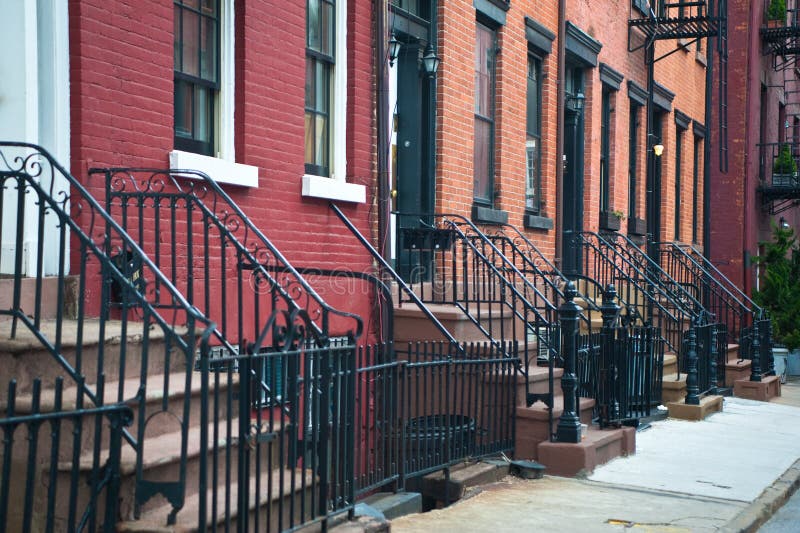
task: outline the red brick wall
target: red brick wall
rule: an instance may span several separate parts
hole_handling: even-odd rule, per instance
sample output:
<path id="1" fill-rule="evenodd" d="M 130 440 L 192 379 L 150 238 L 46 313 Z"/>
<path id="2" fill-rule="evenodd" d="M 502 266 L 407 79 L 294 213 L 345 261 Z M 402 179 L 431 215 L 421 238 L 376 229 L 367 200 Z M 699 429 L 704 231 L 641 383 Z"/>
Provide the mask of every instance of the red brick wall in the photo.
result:
<path id="1" fill-rule="evenodd" d="M 236 40 L 235 145 L 237 162 L 259 167 L 259 188 L 224 187 L 227 192 L 294 265 L 369 271 L 372 264 L 367 253 L 336 218 L 325 201 L 301 197 L 301 180 L 304 164 L 305 3 L 268 0 L 236 0 Z M 73 172 L 82 180 L 91 166 L 168 167 L 168 153 L 173 147 L 173 3 L 149 0 L 135 5 L 123 0 L 70 0 L 71 143 Z M 373 200 L 375 148 L 372 2 L 365 0 L 348 1 L 347 181 L 368 186 L 368 204 L 342 207 L 363 232 L 369 233 L 369 218 Z M 331 304 L 370 317 L 370 298 L 360 295 L 331 296 Z M 89 184 L 98 195 L 98 184 Z"/>

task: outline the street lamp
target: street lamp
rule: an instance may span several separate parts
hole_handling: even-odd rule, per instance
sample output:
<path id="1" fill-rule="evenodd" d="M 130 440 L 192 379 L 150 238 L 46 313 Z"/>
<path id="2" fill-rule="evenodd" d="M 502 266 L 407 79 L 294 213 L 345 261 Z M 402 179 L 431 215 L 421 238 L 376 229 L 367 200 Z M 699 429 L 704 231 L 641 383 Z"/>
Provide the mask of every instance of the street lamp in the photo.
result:
<path id="1" fill-rule="evenodd" d="M 567 99 L 567 103 L 571 110 L 577 113 L 581 113 L 584 107 L 585 100 L 585 96 L 580 90 L 577 94 L 568 96 Z"/>
<path id="2" fill-rule="evenodd" d="M 422 58 L 422 62 L 424 70 L 428 74 L 429 78 L 434 78 L 438 69 L 441 59 L 438 57 L 431 44 L 428 44 L 425 53 Z"/>
<path id="3" fill-rule="evenodd" d="M 390 66 L 394 66 L 394 64 L 398 57 L 402 44 L 396 37 L 394 29 L 391 34 L 390 39 L 388 44 L 388 48 L 389 60 Z"/>

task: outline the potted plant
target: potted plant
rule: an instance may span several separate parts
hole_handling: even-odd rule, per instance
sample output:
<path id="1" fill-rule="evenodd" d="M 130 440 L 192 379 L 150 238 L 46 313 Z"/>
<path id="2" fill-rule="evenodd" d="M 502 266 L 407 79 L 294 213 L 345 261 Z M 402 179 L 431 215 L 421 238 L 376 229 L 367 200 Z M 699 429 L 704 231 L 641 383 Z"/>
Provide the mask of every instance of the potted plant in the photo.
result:
<path id="1" fill-rule="evenodd" d="M 774 341 L 794 352 L 789 355 L 789 373 L 800 373 L 800 352 L 795 351 L 800 347 L 800 276 L 800 246 L 792 228 L 783 228 L 773 224 L 773 241 L 759 243 L 765 247 L 763 255 L 756 257 L 755 262 L 760 266 L 761 272 L 760 290 L 755 292 L 754 301 L 766 309 L 772 322 Z"/>
<path id="2" fill-rule="evenodd" d="M 772 184 L 775 186 L 792 186 L 797 172 L 797 165 L 792 154 L 790 145 L 785 143 L 780 146 L 779 152 L 774 162 L 773 167 Z"/>
<path id="3" fill-rule="evenodd" d="M 766 12 L 768 27 L 777 27 L 784 24 L 786 19 L 786 5 L 785 0 L 771 0 Z"/>

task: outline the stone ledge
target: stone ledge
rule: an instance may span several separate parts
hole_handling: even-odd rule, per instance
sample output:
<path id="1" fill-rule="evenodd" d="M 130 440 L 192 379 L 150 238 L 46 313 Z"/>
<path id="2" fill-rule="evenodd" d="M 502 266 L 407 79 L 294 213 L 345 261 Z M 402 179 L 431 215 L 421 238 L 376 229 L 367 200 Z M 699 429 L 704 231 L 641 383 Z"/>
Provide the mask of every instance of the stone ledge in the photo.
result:
<path id="1" fill-rule="evenodd" d="M 685 420 L 698 421 L 705 419 L 708 415 L 722 411 L 723 401 L 723 396 L 711 395 L 700 399 L 700 405 L 690 405 L 683 402 L 671 402 L 667 404 L 669 412 L 669 417 L 681 419 Z"/>
<path id="2" fill-rule="evenodd" d="M 567 477 L 584 476 L 592 472 L 596 466 L 603 464 L 617 457 L 635 454 L 635 428 L 626 427 L 612 430 L 591 430 L 587 432 L 585 438 L 579 443 L 542 442 L 538 448 L 538 461 L 546 466 L 548 474 Z"/>
<path id="3" fill-rule="evenodd" d="M 756 382 L 745 379 L 738 380 L 734 382 L 734 396 L 759 401 L 768 401 L 773 398 L 781 396 L 781 386 L 779 376 L 764 376 L 760 382 Z"/>

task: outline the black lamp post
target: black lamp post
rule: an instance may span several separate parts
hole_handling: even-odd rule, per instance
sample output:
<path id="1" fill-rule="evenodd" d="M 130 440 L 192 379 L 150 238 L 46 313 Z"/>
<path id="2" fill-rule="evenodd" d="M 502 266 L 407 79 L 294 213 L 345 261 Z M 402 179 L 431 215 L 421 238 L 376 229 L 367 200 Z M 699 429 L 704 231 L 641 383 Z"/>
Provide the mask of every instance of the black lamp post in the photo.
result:
<path id="1" fill-rule="evenodd" d="M 422 58 L 422 64 L 425 71 L 428 75 L 431 78 L 435 77 L 439 65 L 441 60 L 436 54 L 432 46 L 429 43 Z"/>

